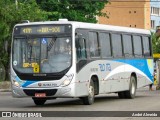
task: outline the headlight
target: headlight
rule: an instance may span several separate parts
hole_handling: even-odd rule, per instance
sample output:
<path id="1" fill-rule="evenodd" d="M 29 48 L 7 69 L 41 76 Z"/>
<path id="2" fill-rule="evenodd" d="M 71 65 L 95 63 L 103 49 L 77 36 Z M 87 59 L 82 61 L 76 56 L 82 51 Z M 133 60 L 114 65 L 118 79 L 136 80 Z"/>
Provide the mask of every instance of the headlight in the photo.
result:
<path id="1" fill-rule="evenodd" d="M 16 80 L 13 80 L 13 84 L 17 87 L 21 86 L 20 85 Z"/>
<path id="2" fill-rule="evenodd" d="M 72 74 L 68 76 L 67 77 L 62 83 L 61 86 L 64 87 L 70 84 L 72 80 L 74 75 Z"/>

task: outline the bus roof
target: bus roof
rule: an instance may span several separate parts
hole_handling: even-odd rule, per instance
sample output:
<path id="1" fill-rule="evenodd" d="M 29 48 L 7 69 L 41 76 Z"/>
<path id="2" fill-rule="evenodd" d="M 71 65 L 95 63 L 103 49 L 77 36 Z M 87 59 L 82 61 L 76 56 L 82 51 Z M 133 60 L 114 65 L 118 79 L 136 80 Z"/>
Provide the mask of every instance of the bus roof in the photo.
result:
<path id="1" fill-rule="evenodd" d="M 81 22 L 73 21 L 69 21 L 65 19 L 63 20 L 55 21 L 51 21 L 35 22 L 23 23 L 15 25 L 16 26 L 22 26 L 31 25 L 35 25 L 50 24 L 69 24 L 73 25 L 75 29 L 78 28 L 94 29 L 103 30 L 113 31 L 117 32 L 115 31 L 119 32 L 117 31 L 124 32 L 135 33 L 146 34 L 150 35 L 150 33 L 151 35 L 150 30 L 136 28 L 126 27 L 119 26 L 107 25 L 101 24 L 89 23 Z"/>

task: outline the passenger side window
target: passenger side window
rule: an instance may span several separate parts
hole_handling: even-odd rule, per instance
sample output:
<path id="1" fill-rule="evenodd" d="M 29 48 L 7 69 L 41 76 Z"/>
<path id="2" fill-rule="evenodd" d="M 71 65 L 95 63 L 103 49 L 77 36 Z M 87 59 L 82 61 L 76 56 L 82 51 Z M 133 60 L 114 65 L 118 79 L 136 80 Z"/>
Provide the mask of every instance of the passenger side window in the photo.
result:
<path id="1" fill-rule="evenodd" d="M 111 48 L 110 37 L 108 33 L 100 33 L 99 36 L 100 44 L 101 48 L 101 52 L 102 58 L 111 57 Z"/>
<path id="2" fill-rule="evenodd" d="M 143 37 L 143 42 L 144 56 L 146 57 L 150 57 L 151 56 L 151 52 L 150 45 L 149 37 Z"/>
<path id="3" fill-rule="evenodd" d="M 142 46 L 141 37 L 139 36 L 133 36 L 133 40 L 134 52 L 135 57 L 142 57 Z"/>
<path id="4" fill-rule="evenodd" d="M 83 38 L 77 38 L 76 41 L 76 49 L 77 57 L 77 61 L 81 60 L 82 59 L 86 59 L 87 58 L 86 49 L 86 40 Z"/>
<path id="5" fill-rule="evenodd" d="M 133 55 L 132 42 L 131 35 L 123 35 L 123 43 L 124 53 L 125 57 L 131 57 Z"/>
<path id="6" fill-rule="evenodd" d="M 89 38 L 90 52 L 90 56 L 93 57 L 100 57 L 99 44 L 98 39 L 97 32 L 89 32 Z"/>
<path id="7" fill-rule="evenodd" d="M 122 57 L 122 48 L 121 35 L 119 34 L 113 34 L 111 35 L 112 41 L 112 46 L 113 56 L 116 57 Z"/>

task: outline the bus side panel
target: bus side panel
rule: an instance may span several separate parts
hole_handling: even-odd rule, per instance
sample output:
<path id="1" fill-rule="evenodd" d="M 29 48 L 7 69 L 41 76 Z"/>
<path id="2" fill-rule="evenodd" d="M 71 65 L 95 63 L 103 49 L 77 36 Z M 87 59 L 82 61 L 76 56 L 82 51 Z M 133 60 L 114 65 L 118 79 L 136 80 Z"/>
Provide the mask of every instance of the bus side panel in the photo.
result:
<path id="1" fill-rule="evenodd" d="M 152 79 L 152 60 L 148 60 L 142 59 L 138 60 L 134 59 L 132 60 L 96 60 L 89 63 L 84 66 L 77 74 L 77 80 L 79 80 L 82 85 L 79 89 L 78 92 L 81 91 L 80 94 L 80 95 L 84 95 L 88 93 L 87 91 L 87 87 L 84 85 L 89 86 L 89 82 L 92 76 L 93 75 L 97 75 L 99 82 L 99 93 L 106 93 L 122 91 L 129 90 L 130 78 L 133 73 L 137 76 L 135 76 L 137 79 L 137 88 L 148 85 L 153 82 Z"/>
<path id="2" fill-rule="evenodd" d="M 135 76 L 137 80 L 137 88 L 151 84 L 153 81 L 153 60 L 151 59 L 134 59 L 132 60 L 125 60 L 126 65 L 125 66 L 125 72 L 126 70 L 125 74 L 127 75 L 128 79 L 126 79 L 127 81 L 130 80 L 131 73 L 132 75 L 133 73 L 137 76 Z M 121 62 L 124 62 L 122 59 Z M 126 85 L 126 82 L 125 83 Z"/>
<path id="3" fill-rule="evenodd" d="M 125 78 L 123 74 L 125 73 L 124 68 L 125 63 L 118 62 L 111 60 L 113 61 L 107 60 L 94 60 L 96 61 L 92 61 L 87 64 L 82 68 L 81 69 L 77 74 L 77 80 L 81 81 L 79 82 L 82 83 L 86 83 L 82 85 L 84 86 L 83 87 L 81 90 L 83 94 L 86 93 L 88 94 L 86 87 L 84 87 L 85 85 L 88 86 L 89 86 L 89 82 L 92 76 L 95 75 L 98 77 L 99 87 L 99 93 L 107 93 L 121 91 L 128 90 L 125 88 L 128 88 L 128 83 L 126 87 L 124 86 L 125 84 L 124 78 Z"/>

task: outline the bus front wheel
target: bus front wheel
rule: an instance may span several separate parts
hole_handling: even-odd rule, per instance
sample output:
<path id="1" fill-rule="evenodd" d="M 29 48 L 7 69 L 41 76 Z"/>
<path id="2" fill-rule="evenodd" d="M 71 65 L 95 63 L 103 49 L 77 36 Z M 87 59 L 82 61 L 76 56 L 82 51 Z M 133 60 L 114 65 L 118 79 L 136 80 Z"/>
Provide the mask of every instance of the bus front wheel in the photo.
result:
<path id="1" fill-rule="evenodd" d="M 89 92 L 88 96 L 80 98 L 83 100 L 83 104 L 88 105 L 90 105 L 94 103 L 94 95 L 95 97 L 94 84 L 92 79 L 90 82 L 89 89 L 88 94 Z"/>
<path id="2" fill-rule="evenodd" d="M 38 105 L 45 105 L 43 104 L 47 101 L 44 99 L 38 99 L 32 98 L 35 104 Z"/>

